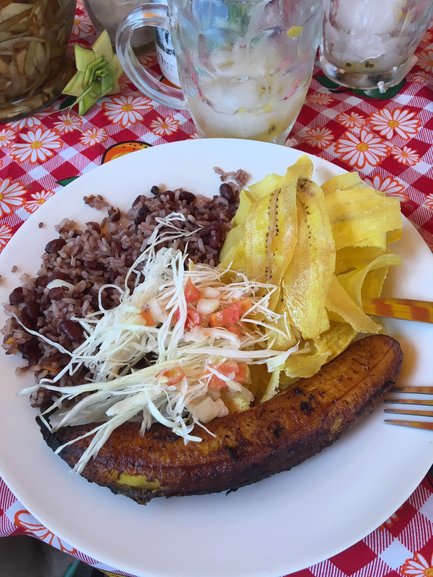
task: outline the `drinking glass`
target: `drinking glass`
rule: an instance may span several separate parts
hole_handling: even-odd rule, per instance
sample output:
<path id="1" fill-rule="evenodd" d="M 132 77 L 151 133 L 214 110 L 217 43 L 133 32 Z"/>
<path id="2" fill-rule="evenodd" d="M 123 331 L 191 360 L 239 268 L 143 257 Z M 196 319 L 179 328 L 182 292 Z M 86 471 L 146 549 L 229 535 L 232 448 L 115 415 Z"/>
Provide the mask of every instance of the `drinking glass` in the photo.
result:
<path id="1" fill-rule="evenodd" d="M 378 89 L 382 92 L 402 81 L 416 61 L 415 51 L 433 16 L 433 0 L 326 0 L 322 40 L 320 50 L 320 60 L 323 71 L 332 80 L 341 85 L 364 90 Z"/>
<path id="2" fill-rule="evenodd" d="M 281 142 L 285 140 L 297 117 L 304 101 L 310 82 L 321 32 L 324 0 L 168 0 L 168 7 L 161 4 L 145 4 L 131 12 L 119 27 L 116 42 L 117 54 L 127 75 L 141 91 L 162 104 L 175 108 L 188 108 L 200 135 L 211 137 L 236 137 Z M 171 33 L 182 90 L 162 84 L 139 63 L 130 46 L 131 38 L 135 30 L 144 26 L 152 26 L 164 29 Z"/>

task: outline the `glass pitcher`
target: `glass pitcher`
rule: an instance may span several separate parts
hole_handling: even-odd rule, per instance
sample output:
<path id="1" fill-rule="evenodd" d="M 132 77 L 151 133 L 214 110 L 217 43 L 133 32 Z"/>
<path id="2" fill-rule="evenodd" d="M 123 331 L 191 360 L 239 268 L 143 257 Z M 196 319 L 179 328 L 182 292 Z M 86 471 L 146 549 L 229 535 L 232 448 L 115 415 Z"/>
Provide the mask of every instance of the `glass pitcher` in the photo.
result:
<path id="1" fill-rule="evenodd" d="M 67 60 L 67 44 L 72 28 L 75 10 L 76 0 L 20 0 L 12 2 L 0 2 L 0 122 L 32 113 L 53 101 L 61 92 L 73 73 L 73 64 Z"/>

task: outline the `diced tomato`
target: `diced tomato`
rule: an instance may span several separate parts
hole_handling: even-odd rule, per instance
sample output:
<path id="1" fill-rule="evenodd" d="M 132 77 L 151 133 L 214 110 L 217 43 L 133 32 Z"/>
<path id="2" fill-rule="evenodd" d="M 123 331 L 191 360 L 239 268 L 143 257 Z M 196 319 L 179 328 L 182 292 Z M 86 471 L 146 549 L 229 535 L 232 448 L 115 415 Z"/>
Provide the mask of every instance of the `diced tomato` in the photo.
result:
<path id="1" fill-rule="evenodd" d="M 182 380 L 185 376 L 185 374 L 181 367 L 174 367 L 176 368 L 166 370 L 161 373 L 165 378 L 166 376 L 168 380 L 167 384 L 170 385 L 176 385 L 182 381 Z"/>
<path id="2" fill-rule="evenodd" d="M 245 363 L 238 363 L 238 368 L 236 374 L 236 381 L 240 383 L 241 384 L 247 384 L 251 383 L 251 376 L 249 366 Z"/>
<path id="3" fill-rule="evenodd" d="M 197 310 L 192 307 L 188 306 L 187 308 L 187 312 L 185 326 L 188 330 L 192 330 L 195 327 L 201 325 L 201 318 L 200 314 Z M 180 315 L 178 308 L 174 314 L 174 319 L 177 323 Z"/>
<path id="4" fill-rule="evenodd" d="M 151 312 L 149 308 L 145 307 L 140 313 L 140 315 L 144 321 L 146 326 L 155 326 L 155 321 Z"/>
<path id="5" fill-rule="evenodd" d="M 231 304 L 221 310 L 210 315 L 210 325 L 213 327 L 230 327 L 234 326 L 238 322 L 239 322 L 243 314 L 251 308 L 252 304 L 251 300 L 248 297 L 237 302 Z"/>
<path id="6" fill-rule="evenodd" d="M 187 309 L 186 328 L 190 330 L 191 330 L 195 327 L 201 325 L 201 317 L 199 312 L 193 308 L 192 307 L 188 307 Z"/>
<path id="7" fill-rule="evenodd" d="M 250 374 L 248 365 L 245 363 L 239 363 L 235 361 L 226 361 L 215 367 L 215 370 L 227 377 L 233 375 L 233 380 L 234 380 L 241 384 L 246 384 L 250 382 Z M 225 381 L 213 373 L 212 372 L 208 385 L 210 389 L 219 390 L 226 388 L 227 386 Z"/>
<path id="8" fill-rule="evenodd" d="M 188 304 L 194 304 L 198 302 L 202 295 L 201 291 L 194 285 L 193 281 L 189 278 L 188 279 L 185 285 L 184 290 L 185 299 Z"/>
<path id="9" fill-rule="evenodd" d="M 226 327 L 228 331 L 236 335 L 236 336 L 240 336 L 242 335 L 242 331 L 240 326 L 236 325 L 230 325 Z"/>

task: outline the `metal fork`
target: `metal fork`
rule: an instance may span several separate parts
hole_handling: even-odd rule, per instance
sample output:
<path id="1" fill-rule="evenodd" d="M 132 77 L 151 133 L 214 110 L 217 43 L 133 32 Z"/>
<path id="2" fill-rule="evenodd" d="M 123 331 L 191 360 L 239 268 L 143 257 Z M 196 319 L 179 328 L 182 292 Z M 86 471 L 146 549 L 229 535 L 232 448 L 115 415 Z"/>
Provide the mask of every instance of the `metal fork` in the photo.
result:
<path id="1" fill-rule="evenodd" d="M 414 395 L 433 395 L 433 386 L 397 386 L 392 389 L 389 395 L 385 398 L 385 402 L 400 405 L 408 405 L 407 407 L 399 408 L 392 407 L 384 409 L 387 414 L 404 415 L 418 417 L 429 417 L 433 419 L 433 399 L 406 397 L 398 397 L 390 396 L 393 393 L 408 393 Z M 408 419 L 385 419 L 385 422 L 389 424 L 409 427 L 428 430 L 433 430 L 433 421 L 424 421 Z M 432 407 L 432 410 L 422 409 L 411 408 L 414 406 Z"/>

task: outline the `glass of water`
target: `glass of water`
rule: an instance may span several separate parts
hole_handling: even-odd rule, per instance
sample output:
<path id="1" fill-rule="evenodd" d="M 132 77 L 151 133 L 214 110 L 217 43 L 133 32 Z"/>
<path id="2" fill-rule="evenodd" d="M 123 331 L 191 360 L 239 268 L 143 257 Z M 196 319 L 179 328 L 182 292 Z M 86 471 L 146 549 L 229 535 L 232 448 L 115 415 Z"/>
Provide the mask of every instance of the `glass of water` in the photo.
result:
<path id="1" fill-rule="evenodd" d="M 323 14 L 323 0 L 168 0 L 168 8 L 160 4 L 144 5 L 134 10 L 124 21 L 118 30 L 116 46 L 120 61 L 126 73 L 141 91 L 161 103 L 174 108 L 188 108 L 200 135 L 210 137 L 233 137 L 282 142 L 290 131 L 303 104 L 310 82 L 321 33 Z M 137 61 L 130 48 L 130 40 L 135 29 L 145 25 L 157 27 L 171 33 L 178 68 L 181 90 L 160 83 Z"/>
<path id="2" fill-rule="evenodd" d="M 332 80 L 341 85 L 364 90 L 378 89 L 382 92 L 402 81 L 416 61 L 415 51 L 433 16 L 433 0 L 325 0 L 325 14 L 323 28 L 323 37 L 320 49 L 320 60 L 323 71 Z"/>

